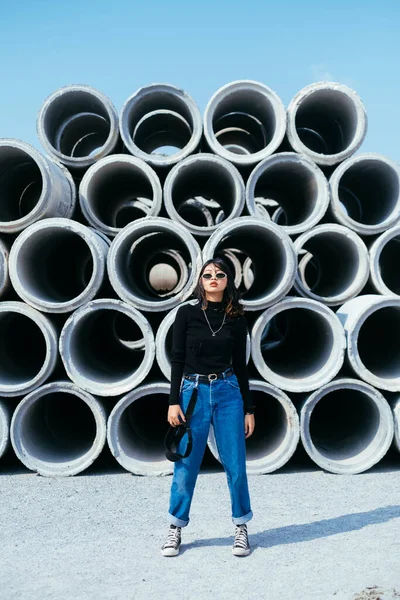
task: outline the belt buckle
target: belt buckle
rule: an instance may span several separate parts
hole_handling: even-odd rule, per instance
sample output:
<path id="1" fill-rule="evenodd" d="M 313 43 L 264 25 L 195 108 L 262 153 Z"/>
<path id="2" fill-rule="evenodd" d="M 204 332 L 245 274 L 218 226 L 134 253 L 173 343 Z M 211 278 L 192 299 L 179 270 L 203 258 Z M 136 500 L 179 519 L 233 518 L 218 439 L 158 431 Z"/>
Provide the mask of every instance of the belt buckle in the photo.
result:
<path id="1" fill-rule="evenodd" d="M 218 378 L 217 374 L 213 373 L 208 375 L 208 379 L 211 383 L 211 381 L 214 381 Z"/>

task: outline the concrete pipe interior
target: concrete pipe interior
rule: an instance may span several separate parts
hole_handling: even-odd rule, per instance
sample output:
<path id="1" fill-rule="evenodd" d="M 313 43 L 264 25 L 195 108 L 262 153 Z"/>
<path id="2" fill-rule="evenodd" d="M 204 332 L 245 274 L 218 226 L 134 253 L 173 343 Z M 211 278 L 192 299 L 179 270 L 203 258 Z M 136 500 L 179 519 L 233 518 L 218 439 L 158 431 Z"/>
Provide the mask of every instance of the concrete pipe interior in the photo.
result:
<path id="1" fill-rule="evenodd" d="M 400 275 L 399 271 L 400 257 L 400 235 L 398 235 L 389 239 L 382 249 L 379 256 L 379 271 L 383 282 L 391 292 L 397 295 L 400 295 Z"/>
<path id="2" fill-rule="evenodd" d="M 253 402 L 256 407 L 256 417 L 257 425 L 251 437 L 246 440 L 246 457 L 248 462 L 261 459 L 273 454 L 279 450 L 287 437 L 287 427 L 288 429 L 287 415 L 282 404 L 276 398 L 271 395 L 261 391 L 252 389 L 251 394 Z"/>
<path id="3" fill-rule="evenodd" d="M 182 267 L 182 260 L 185 265 L 190 265 L 191 259 L 189 250 L 183 241 L 172 232 L 160 231 L 138 236 L 134 241 L 132 236 L 127 237 L 121 244 L 119 250 L 117 267 L 119 280 L 123 286 L 140 298 L 153 301 L 165 299 L 166 295 L 172 296 L 179 292 L 187 283 L 190 269 Z M 166 255 L 169 255 L 168 263 L 175 273 L 174 275 L 169 268 L 165 275 L 166 285 L 164 289 L 159 286 L 155 274 L 160 265 L 166 264 Z"/>
<path id="4" fill-rule="evenodd" d="M 22 314 L 11 311 L 0 313 L 0 385 L 13 386 L 26 383 L 35 378 L 42 368 L 46 358 L 46 344 L 43 333 L 37 324 L 30 318 Z"/>
<path id="5" fill-rule="evenodd" d="M 301 163 L 290 160 L 285 162 L 282 158 L 282 162 L 277 162 L 264 170 L 257 180 L 254 190 L 254 195 L 256 202 L 260 202 L 259 198 L 276 201 L 275 208 L 271 214 L 271 219 L 279 225 L 290 226 L 305 222 L 315 211 L 320 192 L 315 173 Z M 266 209 L 272 208 L 271 203 Z"/>
<path id="6" fill-rule="evenodd" d="M 69 351 L 71 363 L 79 366 L 79 372 L 81 376 L 87 379 L 109 384 L 118 382 L 130 376 L 140 368 L 145 354 L 145 345 L 136 343 L 143 339 L 142 331 L 132 319 L 119 311 L 107 309 L 97 309 L 79 320 L 70 335 L 70 344 Z"/>
<path id="7" fill-rule="evenodd" d="M 85 195 L 89 210 L 100 222 L 109 227 L 122 229 L 127 224 L 149 214 L 153 203 L 155 191 L 150 180 L 144 171 L 134 164 L 120 161 L 120 163 L 114 162 L 109 162 L 96 170 L 88 180 Z"/>
<path id="8" fill-rule="evenodd" d="M 154 90 L 137 98 L 127 109 L 126 119 L 127 127 L 133 141 L 138 148 L 147 154 L 172 155 L 184 148 L 190 141 L 195 127 L 191 111 L 185 100 L 174 93 L 166 90 Z"/>
<path id="9" fill-rule="evenodd" d="M 182 219 L 193 225 L 209 227 L 221 222 L 236 208 L 240 192 L 238 188 L 238 183 L 227 168 L 216 162 L 199 160 L 178 171 L 172 182 L 170 193 L 174 207 Z M 210 218 L 206 219 L 209 214 Z"/>
<path id="10" fill-rule="evenodd" d="M 164 439 L 168 428 L 168 424 L 166 419 L 168 408 L 168 395 L 164 393 L 156 393 L 139 398 L 130 404 L 121 414 L 118 424 L 118 430 L 116 434 L 119 444 L 125 455 L 129 458 L 146 462 L 157 462 L 165 459 Z"/>
<path id="11" fill-rule="evenodd" d="M 359 356 L 361 361 L 366 368 L 376 376 L 386 379 L 396 379 L 400 378 L 400 308 L 392 307 L 385 307 L 374 311 L 371 315 L 367 317 L 361 326 L 358 333 L 357 346 Z"/>
<path id="12" fill-rule="evenodd" d="M 284 246 L 279 239 L 275 231 L 263 230 L 252 225 L 229 232 L 215 249 L 214 256 L 224 258 L 224 249 L 239 248 L 245 257 L 250 259 L 246 265 L 247 270 L 252 272 L 248 279 L 248 290 L 242 282 L 240 289 L 245 301 L 262 299 L 268 294 L 272 293 L 281 282 L 286 271 L 287 257 Z"/>
<path id="13" fill-rule="evenodd" d="M 381 421 L 380 413 L 376 404 L 368 395 L 357 390 L 347 389 L 338 389 L 323 396 L 314 407 L 310 416 L 309 431 L 311 440 L 317 451 L 328 460 L 343 461 L 356 457 L 360 457 L 361 453 L 367 452 L 377 435 Z"/>
<path id="14" fill-rule="evenodd" d="M 93 94 L 84 90 L 70 90 L 67 92 L 54 97 L 48 106 L 43 117 L 43 126 L 46 137 L 51 146 L 63 155 L 77 158 L 90 156 L 104 146 L 109 136 L 111 127 L 110 116 L 103 102 Z"/>
<path id="15" fill-rule="evenodd" d="M 28 154 L 19 148 L 8 146 L 0 146 L 0 188 L 1 192 L 0 215 L 0 222 L 8 222 L 17 220 L 29 214 L 37 204 L 42 194 L 43 188 L 43 182 L 41 170 L 33 158 Z"/>
<path id="16" fill-rule="evenodd" d="M 63 392 L 55 392 L 41 397 L 31 404 L 20 423 L 20 439 L 25 450 L 33 459 L 57 464 L 72 461 L 87 453 L 93 445 L 96 435 L 96 424 L 94 416 L 88 405 L 76 395 Z"/>
<path id="17" fill-rule="evenodd" d="M 376 225 L 387 219 L 393 212 L 399 200 L 400 191 L 398 175 L 391 166 L 382 161 L 365 159 L 351 165 L 345 170 L 340 179 L 337 194 L 340 205 L 344 213 L 353 220 L 368 225 Z"/>
<path id="18" fill-rule="evenodd" d="M 87 287 L 91 279 L 93 271 L 93 257 L 87 242 L 73 230 L 58 228 L 34 231 L 19 249 L 16 268 L 20 282 L 29 295 L 46 302 L 67 302 L 80 295 Z"/>
<path id="19" fill-rule="evenodd" d="M 327 89 L 316 90 L 302 100 L 297 110 L 295 118 L 295 125 L 297 133 L 302 143 L 310 150 L 318 154 L 327 155 L 337 154 L 347 149 L 352 143 L 357 126 L 358 118 L 356 107 L 353 101 L 345 94 L 339 90 Z"/>
<path id="20" fill-rule="evenodd" d="M 294 308 L 281 311 L 269 320 L 265 326 L 261 335 L 260 348 L 264 362 L 274 374 L 292 379 L 310 377 L 322 369 L 331 355 L 334 342 L 334 336 L 331 326 L 323 316 L 315 311 L 303 308 Z"/>
<path id="21" fill-rule="evenodd" d="M 266 95 L 256 90 L 245 89 L 238 90 L 234 93 L 223 96 L 216 106 L 212 116 L 212 126 L 215 137 L 219 144 L 232 153 L 242 155 L 254 154 L 264 149 L 272 141 L 276 128 L 276 116 L 273 104 Z"/>
<path id="22" fill-rule="evenodd" d="M 353 240 L 342 233 L 324 232 L 309 238 L 301 247 L 299 258 L 299 274 L 301 282 L 304 288 L 323 298 L 337 296 L 345 292 L 355 281 L 360 269 L 359 251 Z"/>

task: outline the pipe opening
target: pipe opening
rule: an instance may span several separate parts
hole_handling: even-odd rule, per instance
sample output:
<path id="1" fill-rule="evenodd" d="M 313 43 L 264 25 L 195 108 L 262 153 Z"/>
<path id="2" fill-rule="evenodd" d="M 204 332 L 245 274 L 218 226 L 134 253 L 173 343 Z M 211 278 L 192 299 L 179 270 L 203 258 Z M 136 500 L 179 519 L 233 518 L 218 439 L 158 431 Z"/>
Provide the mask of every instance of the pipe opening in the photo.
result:
<path id="1" fill-rule="evenodd" d="M 20 437 L 25 451 L 34 459 L 41 461 L 59 464 L 77 459 L 88 452 L 93 445 L 96 435 L 96 424 L 92 411 L 86 403 L 75 395 L 62 392 L 43 395 L 29 406 L 21 422 L 21 430 Z"/>
<path id="2" fill-rule="evenodd" d="M 366 368 L 376 376 L 387 379 L 396 379 L 400 377 L 400 347 L 399 343 L 400 335 L 400 309 L 395 307 L 385 307 L 374 311 L 371 315 L 366 318 L 359 330 L 357 342 L 357 346 L 359 357 Z"/>
<path id="3" fill-rule="evenodd" d="M 9 311 L 0 313 L 0 385 L 4 385 L 8 386 L 13 385 L 24 384 L 37 376 L 44 364 L 46 357 L 46 343 L 42 331 L 34 321 L 30 318 L 18 313 Z"/>
<path id="4" fill-rule="evenodd" d="M 350 389 L 338 389 L 323 396 L 314 407 L 310 416 L 309 432 L 311 440 L 317 451 L 327 459 L 344 462 L 357 456 L 368 450 L 377 435 L 381 421 L 380 413 L 376 404 L 369 396 L 359 391 Z"/>
<path id="5" fill-rule="evenodd" d="M 110 309 L 97 309 L 79 320 L 71 332 L 69 350 L 71 363 L 79 366 L 80 375 L 87 379 L 103 382 L 109 386 L 131 376 L 136 371 L 141 367 L 145 352 L 145 347 L 134 343 L 143 338 L 143 333 L 137 324 L 128 316 L 118 311 Z"/>
<path id="6" fill-rule="evenodd" d="M 263 359 L 268 368 L 279 376 L 291 378 L 302 378 L 311 376 L 319 372 L 327 362 L 331 355 L 334 342 L 333 332 L 327 320 L 321 315 L 312 310 L 300 308 L 294 308 L 281 311 L 269 320 L 264 327 L 261 337 L 260 348 Z"/>
<path id="7" fill-rule="evenodd" d="M 274 396 L 261 391 L 252 389 L 251 391 L 253 402 L 256 406 L 257 426 L 251 437 L 246 440 L 246 459 L 248 462 L 261 459 L 278 451 L 281 447 L 287 437 L 287 416 L 283 406 Z"/>
<path id="8" fill-rule="evenodd" d="M 359 254 L 354 242 L 343 234 L 325 232 L 310 238 L 302 245 L 299 253 L 300 257 L 298 274 L 304 288 L 321 297 L 327 297 L 336 296 L 345 292 L 354 282 L 360 269 Z"/>
<path id="9" fill-rule="evenodd" d="M 57 96 L 52 99 L 43 116 L 44 132 L 50 144 L 59 152 L 65 156 L 76 157 L 90 156 L 104 146 L 109 136 L 111 127 L 110 116 L 104 104 L 93 94 L 83 90 L 69 90 L 68 92 Z"/>
<path id="10" fill-rule="evenodd" d="M 318 154 L 327 155 L 337 154 L 347 149 L 353 140 L 357 126 L 358 119 L 356 107 L 352 100 L 345 94 L 338 90 L 326 89 L 315 90 L 302 100 L 297 110 L 295 118 L 295 125 L 297 133 L 302 143 L 310 150 Z"/>
<path id="11" fill-rule="evenodd" d="M 89 285 L 93 272 L 93 257 L 87 242 L 75 232 L 57 227 L 52 229 L 34 231 L 19 249 L 16 268 L 20 282 L 29 295 L 46 302 L 67 302 L 80 295 Z"/>
<path id="12" fill-rule="evenodd" d="M 368 225 L 378 224 L 387 219 L 393 212 L 398 202 L 400 193 L 399 179 L 395 170 L 383 161 L 365 159 L 351 165 L 341 176 L 338 189 L 338 199 L 344 213 L 353 220 Z"/>
<path id="13" fill-rule="evenodd" d="M 384 283 L 390 291 L 397 295 L 400 295 L 400 278 L 398 265 L 400 264 L 400 236 L 393 237 L 385 244 L 380 253 L 379 260 L 379 272 Z"/>
<path id="14" fill-rule="evenodd" d="M 0 186 L 1 192 L 0 215 L 0 221 L 5 222 L 17 220 L 27 215 L 33 210 L 40 200 L 43 190 L 43 181 L 41 171 L 35 160 L 26 153 L 17 148 L 6 146 L 0 147 Z"/>
<path id="15" fill-rule="evenodd" d="M 126 456 L 132 459 L 147 462 L 156 462 L 165 460 L 164 440 L 168 427 L 166 417 L 168 409 L 168 394 L 159 393 L 139 398 L 130 404 L 122 413 L 118 422 L 116 435 L 119 445 Z"/>

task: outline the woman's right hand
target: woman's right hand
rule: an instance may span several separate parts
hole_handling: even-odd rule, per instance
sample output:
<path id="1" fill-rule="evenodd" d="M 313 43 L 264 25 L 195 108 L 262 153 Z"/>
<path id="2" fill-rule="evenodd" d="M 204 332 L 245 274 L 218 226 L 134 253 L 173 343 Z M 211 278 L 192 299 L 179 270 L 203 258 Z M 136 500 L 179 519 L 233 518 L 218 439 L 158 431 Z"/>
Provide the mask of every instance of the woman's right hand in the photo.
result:
<path id="1" fill-rule="evenodd" d="M 174 404 L 176 405 L 170 405 L 168 411 L 168 416 L 167 418 L 170 425 L 174 427 L 180 425 L 182 421 L 186 423 L 186 420 L 183 412 L 179 404 Z"/>

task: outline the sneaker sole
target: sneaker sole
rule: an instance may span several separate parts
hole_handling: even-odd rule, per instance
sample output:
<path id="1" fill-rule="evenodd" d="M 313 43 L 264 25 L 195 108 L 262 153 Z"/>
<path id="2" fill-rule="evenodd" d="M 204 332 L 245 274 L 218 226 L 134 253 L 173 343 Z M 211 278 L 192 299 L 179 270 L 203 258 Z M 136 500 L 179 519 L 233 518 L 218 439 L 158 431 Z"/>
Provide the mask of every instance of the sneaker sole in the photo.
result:
<path id="1" fill-rule="evenodd" d="M 238 549 L 232 549 L 232 554 L 236 556 L 247 556 L 250 554 L 251 550 L 249 549 L 240 549 L 236 548 Z"/>
<path id="2" fill-rule="evenodd" d="M 170 557 L 177 556 L 179 553 L 179 549 L 168 548 L 164 550 L 161 550 L 162 555 L 166 557 Z"/>

